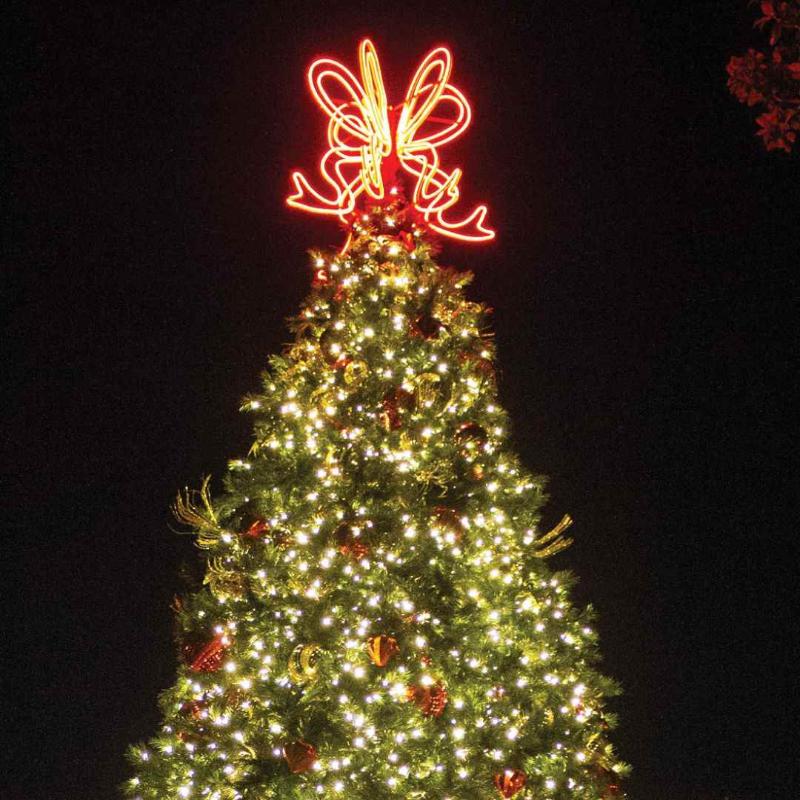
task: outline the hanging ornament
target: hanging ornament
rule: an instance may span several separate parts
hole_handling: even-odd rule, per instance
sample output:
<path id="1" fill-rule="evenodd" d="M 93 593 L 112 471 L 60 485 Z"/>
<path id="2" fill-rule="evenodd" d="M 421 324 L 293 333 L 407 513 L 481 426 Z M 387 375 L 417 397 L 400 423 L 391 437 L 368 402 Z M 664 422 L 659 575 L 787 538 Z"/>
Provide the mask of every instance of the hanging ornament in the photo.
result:
<path id="1" fill-rule="evenodd" d="M 193 700 L 182 704 L 180 709 L 182 714 L 195 720 L 199 720 L 207 716 L 207 702 L 200 700 Z"/>
<path id="2" fill-rule="evenodd" d="M 525 787 L 527 780 L 524 772 L 517 769 L 507 769 L 502 773 L 495 774 L 494 779 L 495 786 L 504 798 L 511 798 Z"/>
<path id="3" fill-rule="evenodd" d="M 478 450 L 483 448 L 488 439 L 486 430 L 481 426 L 474 422 L 468 422 L 461 425 L 456 432 L 455 439 L 461 450 L 462 455 L 466 457 Z"/>
<path id="4" fill-rule="evenodd" d="M 395 638 L 385 635 L 377 635 L 369 639 L 367 643 L 367 650 L 370 657 L 374 664 L 379 667 L 385 667 L 392 658 L 399 652 L 399 647 Z"/>
<path id="5" fill-rule="evenodd" d="M 430 309 L 425 309 L 413 320 L 410 326 L 410 331 L 412 335 L 425 339 L 431 339 L 437 336 L 441 328 L 441 323 L 432 313 Z"/>
<path id="6" fill-rule="evenodd" d="M 290 657 L 288 665 L 289 676 L 293 682 L 300 685 L 314 681 L 317 677 L 318 673 L 318 666 L 319 658 L 322 652 L 320 646 L 316 644 L 300 644 L 295 647 Z"/>
<path id="7" fill-rule="evenodd" d="M 180 730 L 176 732 L 176 738 L 183 743 L 189 745 L 200 746 L 207 742 L 209 738 L 209 734 L 205 727 L 199 727 L 193 730 Z"/>
<path id="8" fill-rule="evenodd" d="M 192 490 L 186 489 L 183 494 L 178 492 L 176 500 L 172 507 L 172 511 L 177 520 L 195 529 L 197 536 L 197 544 L 200 548 L 209 549 L 218 544 L 224 532 L 220 525 L 210 497 L 209 485 L 211 476 L 206 476 L 202 483 L 200 490 Z"/>
<path id="9" fill-rule="evenodd" d="M 448 701 L 448 693 L 442 684 L 439 683 L 432 686 L 420 686 L 416 685 L 407 687 L 407 699 L 418 707 L 424 715 L 428 716 L 439 717 L 443 713 Z"/>
<path id="10" fill-rule="evenodd" d="M 438 385 L 440 381 L 440 377 L 437 373 L 431 372 L 427 372 L 419 375 L 414 381 L 416 398 L 416 405 L 418 410 L 431 407 L 438 397 Z"/>
<path id="11" fill-rule="evenodd" d="M 190 669 L 196 672 L 217 672 L 221 667 L 225 652 L 230 645 L 227 637 L 220 635 L 205 644 L 185 644 L 182 649 L 184 657 Z"/>
<path id="12" fill-rule="evenodd" d="M 289 768 L 292 773 L 297 774 L 305 772 L 312 768 L 317 759 L 317 754 L 315 749 L 312 745 L 300 740 L 285 745 L 283 749 L 283 754 Z"/>
<path id="13" fill-rule="evenodd" d="M 457 544 L 461 539 L 464 531 L 459 514 L 455 509 L 445 506 L 437 506 L 433 509 L 431 521 L 432 526 L 442 532 L 446 541 L 450 544 Z"/>
<path id="14" fill-rule="evenodd" d="M 346 384 L 352 386 L 360 384 L 369 374 L 369 368 L 365 361 L 359 360 L 354 360 L 347 364 L 344 370 L 344 379 Z"/>
<path id="15" fill-rule="evenodd" d="M 241 688 L 237 686 L 233 686 L 224 692 L 224 696 L 225 702 L 232 708 L 240 708 L 243 704 L 247 696 L 246 692 Z"/>
<path id="16" fill-rule="evenodd" d="M 249 517 L 243 524 L 240 534 L 243 541 L 254 543 L 261 541 L 268 542 L 280 548 L 283 548 L 292 544 L 294 540 L 288 531 L 278 528 L 272 528 L 268 522 L 262 518 L 258 517 Z"/>
<path id="17" fill-rule="evenodd" d="M 602 796 L 602 800 L 613 800 L 618 797 L 625 796 L 619 781 L 619 777 L 612 767 L 611 762 L 613 758 L 613 752 L 608 744 L 602 751 L 594 756 L 599 760 L 591 766 L 589 770 L 597 780 L 605 784 Z"/>
<path id="18" fill-rule="evenodd" d="M 495 365 L 490 359 L 481 357 L 477 361 L 475 365 L 477 372 L 484 380 L 492 385 L 496 385 L 497 377 Z"/>
<path id="19" fill-rule="evenodd" d="M 412 253 L 416 250 L 417 244 L 416 240 L 411 232 L 407 231 L 401 231 L 399 235 L 400 240 L 407 252 Z"/>
<path id="20" fill-rule="evenodd" d="M 415 402 L 413 394 L 402 387 L 398 387 L 393 391 L 385 396 L 382 402 L 382 410 L 380 414 L 381 421 L 384 427 L 388 431 L 395 430 L 402 427 L 404 417 L 409 411 L 413 409 Z"/>
<path id="21" fill-rule="evenodd" d="M 483 479 L 485 475 L 485 465 L 479 462 L 474 462 L 471 466 L 470 473 L 471 479 L 478 481 Z"/>
<path id="22" fill-rule="evenodd" d="M 369 553 L 369 548 L 360 538 L 359 534 L 360 530 L 348 522 L 344 522 L 334 531 L 334 538 L 341 553 L 350 557 L 357 561 L 365 557 Z"/>
<path id="23" fill-rule="evenodd" d="M 333 363 L 333 368 L 337 370 L 344 370 L 353 361 L 350 357 L 343 353 Z"/>
<path id="24" fill-rule="evenodd" d="M 206 575 L 203 583 L 209 587 L 213 595 L 219 599 L 224 600 L 228 598 L 241 598 L 246 593 L 247 585 L 247 578 L 243 573 L 228 569 L 225 560 L 221 558 L 209 559 Z"/>
<path id="25" fill-rule="evenodd" d="M 261 539 L 270 529 L 269 524 L 262 518 L 256 517 L 245 522 L 244 528 L 241 532 L 241 535 L 246 538 L 253 539 Z"/>
<path id="26" fill-rule="evenodd" d="M 315 267 L 312 282 L 312 287 L 318 289 L 328 285 L 330 282 L 330 275 L 327 266 L 322 258 L 315 259 Z"/>
<path id="27" fill-rule="evenodd" d="M 536 557 L 544 559 L 561 551 L 569 547 L 573 542 L 573 538 L 561 536 L 573 523 L 571 516 L 567 513 L 556 526 L 544 535 L 537 538 L 534 544 L 535 549 L 533 553 Z"/>
<path id="28" fill-rule="evenodd" d="M 294 538 L 290 532 L 281 528 L 273 528 L 270 535 L 269 539 L 271 543 L 280 549 L 284 549 L 294 544 Z"/>

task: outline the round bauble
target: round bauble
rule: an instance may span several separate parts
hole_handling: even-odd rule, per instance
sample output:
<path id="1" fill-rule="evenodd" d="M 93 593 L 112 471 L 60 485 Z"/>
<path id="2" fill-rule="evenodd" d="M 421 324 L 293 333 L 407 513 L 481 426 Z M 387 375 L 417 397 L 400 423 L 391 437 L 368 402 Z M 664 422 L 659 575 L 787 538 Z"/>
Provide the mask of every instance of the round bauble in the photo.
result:
<path id="1" fill-rule="evenodd" d="M 333 536 L 339 550 L 342 554 L 350 557 L 358 561 L 365 557 L 369 551 L 369 546 L 360 538 L 360 529 L 349 522 L 342 522 L 334 532 Z"/>
<path id="2" fill-rule="evenodd" d="M 408 700 L 416 705 L 424 715 L 428 716 L 439 717 L 443 713 L 448 701 L 448 694 L 446 688 L 440 683 L 430 686 L 413 685 L 408 687 L 406 695 Z"/>
<path id="3" fill-rule="evenodd" d="M 222 666 L 225 653 L 229 646 L 227 638 L 222 636 L 218 636 L 207 642 L 189 642 L 184 644 L 182 648 L 183 656 L 189 668 L 195 672 L 217 672 Z"/>
<path id="4" fill-rule="evenodd" d="M 317 759 L 317 754 L 315 749 L 312 745 L 301 740 L 285 744 L 283 750 L 283 754 L 289 768 L 292 773 L 297 774 L 305 772 L 312 768 Z"/>
<path id="5" fill-rule="evenodd" d="M 494 785 L 504 798 L 511 798 L 525 787 L 527 780 L 526 775 L 523 771 L 516 769 L 507 769 L 500 773 L 494 775 Z"/>
<path id="6" fill-rule="evenodd" d="M 378 635 L 370 638 L 367 643 L 367 651 L 372 662 L 379 667 L 385 667 L 389 662 L 399 651 L 399 647 L 397 641 L 393 637 L 385 635 Z"/>
<path id="7" fill-rule="evenodd" d="M 300 685 L 312 682 L 317 678 L 318 672 L 318 663 L 322 651 L 319 645 L 315 644 L 300 644 L 295 647 L 290 657 L 288 667 L 288 672 L 290 677 L 293 682 Z"/>

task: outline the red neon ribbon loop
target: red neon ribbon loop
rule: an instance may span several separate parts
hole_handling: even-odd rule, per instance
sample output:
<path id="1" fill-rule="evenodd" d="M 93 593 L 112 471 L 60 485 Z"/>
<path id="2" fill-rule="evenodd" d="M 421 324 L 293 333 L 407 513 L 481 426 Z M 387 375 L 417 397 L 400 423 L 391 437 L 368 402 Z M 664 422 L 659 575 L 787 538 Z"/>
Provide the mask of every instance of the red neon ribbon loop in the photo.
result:
<path id="1" fill-rule="evenodd" d="M 450 221 L 443 215 L 460 200 L 461 169 L 444 170 L 440 165 L 439 148 L 461 135 L 471 123 L 471 109 L 463 93 L 449 83 L 453 57 L 447 48 L 438 47 L 428 54 L 417 69 L 401 106 L 393 109 L 388 106 L 377 53 L 371 41 L 364 39 L 359 46 L 359 65 L 361 80 L 338 61 L 323 57 L 312 63 L 308 72 L 308 84 L 316 102 L 328 116 L 328 149 L 320 161 L 319 169 L 323 182 L 323 191 L 316 190 L 301 171 L 292 172 L 294 193 L 287 198 L 287 205 L 317 214 L 335 215 L 344 220 L 354 211 L 359 196 L 365 194 L 377 201 L 385 198 L 384 168 L 391 163 L 414 179 L 412 204 L 432 229 L 445 236 L 466 241 L 488 241 L 495 237 L 494 231 L 484 225 L 488 207 L 481 204 L 460 220 Z"/>

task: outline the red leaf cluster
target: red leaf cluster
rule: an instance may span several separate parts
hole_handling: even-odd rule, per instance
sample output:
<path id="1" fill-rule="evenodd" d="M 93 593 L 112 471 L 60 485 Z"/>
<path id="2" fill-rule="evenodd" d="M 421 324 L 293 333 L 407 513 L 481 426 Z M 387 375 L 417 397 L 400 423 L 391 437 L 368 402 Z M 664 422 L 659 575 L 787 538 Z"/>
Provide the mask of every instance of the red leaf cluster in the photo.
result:
<path id="1" fill-rule="evenodd" d="M 800 109 L 790 109 L 773 106 L 769 111 L 757 117 L 756 122 L 759 127 L 758 136 L 762 137 L 768 150 L 781 149 L 790 152 L 800 133 Z"/>
<path id="2" fill-rule="evenodd" d="M 761 0 L 760 5 L 761 12 L 763 16 L 756 21 L 755 26 L 761 29 L 767 26 L 772 28 L 770 36 L 770 45 L 774 46 L 779 41 L 785 29 L 797 31 L 800 27 L 800 4 L 791 0 L 785 0 L 781 2 L 774 2 L 774 0 Z"/>
<path id="3" fill-rule="evenodd" d="M 744 56 L 732 56 L 727 65 L 728 86 L 732 94 L 741 102 L 749 106 L 762 105 L 766 109 L 756 120 L 759 127 L 757 135 L 761 137 L 767 150 L 791 151 L 800 134 L 800 0 L 761 0 L 760 7 L 762 15 L 755 23 L 756 27 L 769 30 L 771 51 L 767 53 L 750 48 Z"/>

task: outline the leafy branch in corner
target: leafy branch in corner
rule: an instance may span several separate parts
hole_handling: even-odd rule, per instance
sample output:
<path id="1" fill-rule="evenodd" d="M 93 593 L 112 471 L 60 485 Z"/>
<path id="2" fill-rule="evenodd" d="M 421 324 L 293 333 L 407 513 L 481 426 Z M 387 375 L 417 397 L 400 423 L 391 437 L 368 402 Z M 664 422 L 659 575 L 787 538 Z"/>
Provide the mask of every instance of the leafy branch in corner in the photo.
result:
<path id="1" fill-rule="evenodd" d="M 769 33 L 769 49 L 762 51 L 751 48 L 744 55 L 731 57 L 727 65 L 728 88 L 739 101 L 750 107 L 759 106 L 765 110 L 755 119 L 759 128 L 757 135 L 761 137 L 767 150 L 783 150 L 790 153 L 800 134 L 800 0 L 760 0 L 761 17 L 754 23 L 756 27 Z"/>

